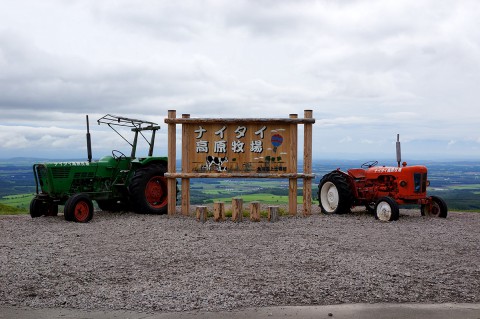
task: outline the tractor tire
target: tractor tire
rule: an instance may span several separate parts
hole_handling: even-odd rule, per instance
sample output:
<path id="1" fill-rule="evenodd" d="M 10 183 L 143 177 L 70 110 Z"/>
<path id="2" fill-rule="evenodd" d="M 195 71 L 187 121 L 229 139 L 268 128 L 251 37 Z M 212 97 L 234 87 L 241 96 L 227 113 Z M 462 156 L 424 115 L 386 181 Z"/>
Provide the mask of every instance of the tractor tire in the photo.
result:
<path id="1" fill-rule="evenodd" d="M 30 216 L 33 218 L 41 217 L 44 214 L 43 209 L 43 205 L 42 201 L 36 198 L 33 198 L 30 204 L 29 210 L 30 212 Z"/>
<path id="2" fill-rule="evenodd" d="M 370 214 L 374 214 L 375 212 L 375 202 L 369 202 L 371 203 L 366 203 L 365 205 L 366 211 Z"/>
<path id="3" fill-rule="evenodd" d="M 47 216 L 57 216 L 58 214 L 58 205 L 38 198 L 33 198 L 30 204 L 30 214 L 32 218 L 40 217 L 44 215 Z"/>
<path id="4" fill-rule="evenodd" d="M 136 213 L 147 214 L 166 214 L 168 210 L 167 180 L 164 176 L 165 172 L 167 171 L 165 166 L 161 164 L 153 164 L 140 168 L 134 172 L 129 188 L 132 208 Z M 176 205 L 176 202 L 171 204 Z"/>
<path id="5" fill-rule="evenodd" d="M 424 216 L 435 217 L 446 218 L 448 213 L 448 208 L 446 203 L 442 198 L 435 196 L 431 196 L 432 204 L 432 208 L 433 209 L 429 210 L 426 205 L 421 205 L 421 215 Z"/>
<path id="6" fill-rule="evenodd" d="M 80 194 L 75 194 L 68 198 L 65 204 L 64 210 L 64 214 L 65 220 L 77 222 L 82 223 L 87 223 L 92 219 L 94 210 L 93 203 L 89 197 L 85 194 L 79 193 Z"/>
<path id="7" fill-rule="evenodd" d="M 381 221 L 387 222 L 388 221 L 395 221 L 399 219 L 399 206 L 395 200 L 393 198 L 389 197 L 381 197 L 377 202 L 375 206 L 375 218 Z"/>
<path id="8" fill-rule="evenodd" d="M 124 211 L 128 211 L 129 209 L 128 205 L 122 202 L 119 202 L 115 200 L 97 200 L 98 207 L 103 211 L 116 212 Z"/>
<path id="9" fill-rule="evenodd" d="M 322 213 L 327 214 L 341 214 L 350 212 L 351 207 L 354 199 L 350 185 L 346 176 L 336 170 L 332 172 L 324 175 L 319 184 L 318 197 Z"/>

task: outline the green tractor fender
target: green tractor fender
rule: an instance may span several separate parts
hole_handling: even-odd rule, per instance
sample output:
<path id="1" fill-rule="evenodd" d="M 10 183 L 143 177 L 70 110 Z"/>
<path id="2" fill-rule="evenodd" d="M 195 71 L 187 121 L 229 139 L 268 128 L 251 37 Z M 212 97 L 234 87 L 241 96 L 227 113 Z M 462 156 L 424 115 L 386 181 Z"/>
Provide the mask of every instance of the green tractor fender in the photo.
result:
<path id="1" fill-rule="evenodd" d="M 163 165 L 166 167 L 168 163 L 168 158 L 166 157 L 147 157 L 143 158 L 137 158 L 131 161 L 132 169 L 133 170 L 139 168 L 137 167 L 145 166 L 149 165 L 153 163 L 158 163 Z"/>

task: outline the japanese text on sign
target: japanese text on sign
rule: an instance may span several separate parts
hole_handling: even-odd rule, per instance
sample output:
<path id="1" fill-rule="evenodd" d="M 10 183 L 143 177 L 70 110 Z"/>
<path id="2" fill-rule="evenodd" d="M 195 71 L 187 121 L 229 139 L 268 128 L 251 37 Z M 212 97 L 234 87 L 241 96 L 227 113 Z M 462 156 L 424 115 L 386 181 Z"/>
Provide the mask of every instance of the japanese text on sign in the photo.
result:
<path id="1" fill-rule="evenodd" d="M 251 172 L 288 172 L 288 153 L 290 141 L 288 130 L 280 125 L 250 124 L 241 125 L 229 124 L 192 124 L 187 126 L 188 135 L 192 139 L 188 151 L 190 155 L 191 162 L 189 166 L 189 171 L 200 172 L 230 172 L 234 171 Z"/>

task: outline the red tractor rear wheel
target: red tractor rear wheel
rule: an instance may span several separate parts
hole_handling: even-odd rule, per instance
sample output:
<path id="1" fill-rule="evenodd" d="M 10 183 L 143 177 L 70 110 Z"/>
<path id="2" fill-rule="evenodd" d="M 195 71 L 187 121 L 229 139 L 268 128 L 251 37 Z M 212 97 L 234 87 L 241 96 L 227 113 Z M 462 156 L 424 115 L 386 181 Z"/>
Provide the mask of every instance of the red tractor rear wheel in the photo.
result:
<path id="1" fill-rule="evenodd" d="M 443 199 L 439 197 L 435 196 L 431 196 L 431 200 L 432 202 L 430 206 L 428 205 L 421 205 L 421 215 L 424 216 L 437 217 L 446 218 L 448 213 L 448 209 L 447 205 Z"/>
<path id="2" fill-rule="evenodd" d="M 347 177 L 338 171 L 334 171 L 325 175 L 324 175 L 319 184 L 318 198 L 321 210 L 324 214 L 342 214 L 350 211 L 351 206 L 353 202 L 353 196 Z"/>
<path id="3" fill-rule="evenodd" d="M 93 208 L 93 204 L 89 197 L 85 194 L 74 194 L 66 201 L 64 209 L 64 216 L 67 221 L 73 221 L 83 223 L 89 222 L 92 218 L 94 209 Z"/>

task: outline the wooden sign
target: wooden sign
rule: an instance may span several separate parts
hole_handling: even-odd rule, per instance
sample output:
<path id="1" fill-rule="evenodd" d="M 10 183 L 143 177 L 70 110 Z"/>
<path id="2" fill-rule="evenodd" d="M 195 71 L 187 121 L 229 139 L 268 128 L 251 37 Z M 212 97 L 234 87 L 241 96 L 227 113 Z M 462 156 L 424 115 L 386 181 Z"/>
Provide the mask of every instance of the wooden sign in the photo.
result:
<path id="1" fill-rule="evenodd" d="M 305 110 L 305 118 L 299 119 L 296 114 L 290 114 L 289 118 L 253 119 L 190 118 L 190 114 L 183 114 L 181 118 L 176 118 L 176 110 L 170 110 L 165 121 L 168 125 L 168 171 L 165 175 L 168 180 L 169 214 L 174 215 L 177 207 L 169 203 L 176 203 L 176 178 L 182 178 L 181 185 L 182 213 L 188 216 L 190 204 L 190 178 L 289 178 L 289 212 L 294 216 L 297 212 L 297 179 L 304 178 L 303 188 L 304 216 L 311 214 L 311 202 L 312 196 L 311 181 L 314 176 L 312 172 L 312 125 L 315 121 L 310 110 Z M 297 127 L 300 123 L 304 125 L 303 173 L 297 173 Z M 182 168 L 180 173 L 176 171 L 176 124 L 182 124 Z"/>
<path id="2" fill-rule="evenodd" d="M 248 173 L 292 173 L 296 171 L 291 164 L 292 155 L 290 151 L 291 140 L 290 125 L 283 123 L 246 123 L 242 124 L 228 123 L 221 123 L 217 124 L 186 124 L 185 128 L 187 148 L 189 160 L 185 172 L 196 173 L 231 173 L 235 172 Z"/>

